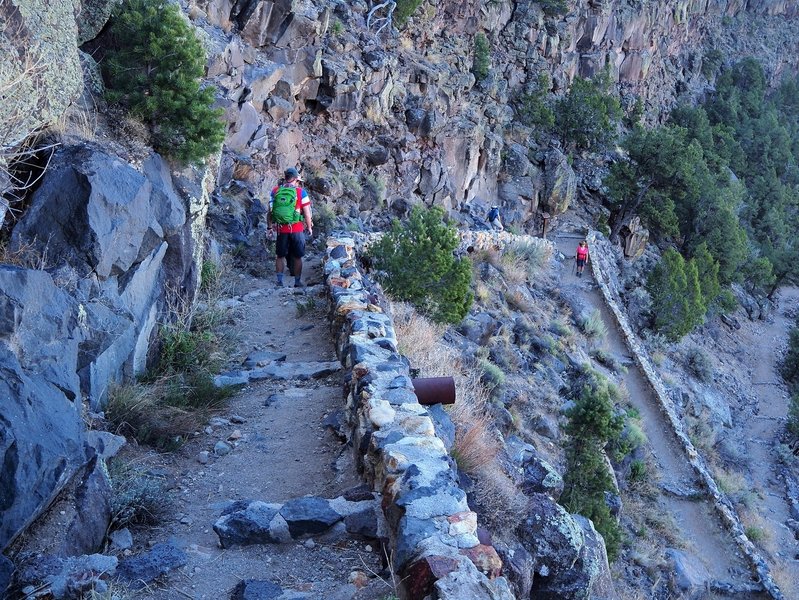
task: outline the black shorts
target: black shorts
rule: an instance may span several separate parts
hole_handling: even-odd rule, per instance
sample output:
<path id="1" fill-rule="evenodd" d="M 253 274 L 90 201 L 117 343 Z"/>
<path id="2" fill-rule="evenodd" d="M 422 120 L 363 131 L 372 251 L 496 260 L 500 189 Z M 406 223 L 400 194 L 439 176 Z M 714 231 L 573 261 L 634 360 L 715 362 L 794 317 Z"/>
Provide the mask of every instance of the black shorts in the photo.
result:
<path id="1" fill-rule="evenodd" d="M 578 258 L 577 260 L 576 258 L 577 263 L 577 267 L 584 267 L 586 263 L 586 259 L 582 259 Z"/>
<path id="2" fill-rule="evenodd" d="M 304 232 L 297 232 L 293 233 L 278 233 L 276 243 L 276 255 L 280 258 L 284 258 L 289 255 L 298 258 L 303 257 L 305 252 L 305 236 Z"/>

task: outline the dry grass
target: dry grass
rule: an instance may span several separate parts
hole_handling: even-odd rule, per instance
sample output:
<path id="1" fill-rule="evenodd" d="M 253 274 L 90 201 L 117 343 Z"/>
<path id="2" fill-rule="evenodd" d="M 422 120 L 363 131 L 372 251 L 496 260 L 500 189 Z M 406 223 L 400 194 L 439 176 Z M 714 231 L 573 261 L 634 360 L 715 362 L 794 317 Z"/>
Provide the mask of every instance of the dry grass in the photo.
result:
<path id="1" fill-rule="evenodd" d="M 48 255 L 48 248 L 46 244 L 43 251 L 37 243 L 36 238 L 19 243 L 21 244 L 12 250 L 6 240 L 0 241 L 0 264 L 11 265 L 26 269 L 37 270 L 43 270 L 50 266 L 50 261 Z"/>
<path id="2" fill-rule="evenodd" d="M 215 388 L 209 379 L 200 380 L 180 375 L 161 378 L 148 384 L 136 383 L 114 387 L 109 392 L 109 399 L 105 414 L 113 425 L 116 433 L 163 450 L 174 449 L 201 427 L 214 414 L 223 408 L 231 393 L 227 390 Z"/>
<path id="3" fill-rule="evenodd" d="M 795 567 L 782 560 L 778 559 L 771 567 L 771 576 L 777 584 L 782 592 L 785 598 L 799 598 L 799 580 L 795 575 Z"/>
<path id="4" fill-rule="evenodd" d="M 452 453 L 461 468 L 468 473 L 476 473 L 489 465 L 493 466 L 499 450 L 499 444 L 492 434 L 490 418 L 485 414 L 485 408 L 490 392 L 482 382 L 480 369 L 463 364 L 457 351 L 442 342 L 444 328 L 433 323 L 415 311 L 411 305 L 399 303 L 392 305 L 396 334 L 401 352 L 410 359 L 411 364 L 418 367 L 421 375 L 426 377 L 454 376 L 456 389 L 456 402 L 448 411 L 456 427 L 456 439 Z"/>
<path id="5" fill-rule="evenodd" d="M 514 531 L 527 515 L 529 511 L 529 500 L 516 486 L 500 468 L 489 468 L 478 471 L 475 483 L 475 495 L 480 508 L 481 516 L 493 532 L 503 535 Z"/>
<path id="6" fill-rule="evenodd" d="M 510 283 L 519 284 L 535 278 L 548 264 L 551 257 L 551 247 L 531 241 L 517 241 L 505 248 L 501 257 L 501 261 L 504 278 Z"/>
<path id="7" fill-rule="evenodd" d="M 775 527 L 775 523 L 752 510 L 744 509 L 739 509 L 739 515 L 747 537 L 755 544 L 773 558 L 776 558 L 780 549 L 777 544 L 773 531 Z"/>

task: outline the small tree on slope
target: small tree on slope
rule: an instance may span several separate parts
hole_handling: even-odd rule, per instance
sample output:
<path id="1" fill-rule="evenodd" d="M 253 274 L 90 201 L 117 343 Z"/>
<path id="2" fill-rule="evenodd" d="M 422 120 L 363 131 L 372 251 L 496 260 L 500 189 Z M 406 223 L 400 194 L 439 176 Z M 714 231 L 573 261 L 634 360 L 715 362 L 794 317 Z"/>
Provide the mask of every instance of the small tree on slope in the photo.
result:
<path id="1" fill-rule="evenodd" d="M 471 288 L 472 268 L 469 260 L 455 257 L 454 252 L 459 242 L 456 230 L 443 222 L 444 211 L 437 207 L 426 209 L 417 206 L 412 209 L 409 221 L 404 225 L 395 219 L 390 231 L 370 249 L 369 254 L 376 269 L 382 272 L 381 280 L 388 292 L 398 299 L 410 302 L 437 322 L 459 323 L 467 314 L 473 299 Z"/>
<path id="2" fill-rule="evenodd" d="M 133 114 L 150 125 L 155 146 L 159 151 L 185 162 L 196 162 L 215 151 L 224 139 L 224 126 L 220 119 L 222 111 L 211 108 L 214 101 L 214 89 L 199 87 L 206 60 L 205 51 L 190 25 L 180 13 L 178 8 L 165 0 L 128 0 L 120 7 L 111 24 L 110 37 L 112 47 L 103 64 L 108 87 L 108 99 L 126 106 Z"/>

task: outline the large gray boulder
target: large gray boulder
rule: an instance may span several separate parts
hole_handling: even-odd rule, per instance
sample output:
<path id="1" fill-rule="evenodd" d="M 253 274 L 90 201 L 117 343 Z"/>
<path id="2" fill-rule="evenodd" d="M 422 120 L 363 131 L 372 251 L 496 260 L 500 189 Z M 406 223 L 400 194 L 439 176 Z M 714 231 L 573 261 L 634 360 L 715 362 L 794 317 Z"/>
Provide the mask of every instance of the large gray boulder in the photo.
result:
<path id="1" fill-rule="evenodd" d="M 545 194 L 543 205 L 544 209 L 553 217 L 562 214 L 573 204 L 577 189 L 577 177 L 566 156 L 559 150 L 553 149 L 546 155 L 544 172 Z"/>
<path id="2" fill-rule="evenodd" d="M 26 215 L 13 231 L 12 242 L 17 247 L 32 240 L 40 251 L 68 263 L 82 274 L 94 273 L 101 280 L 125 273 L 159 246 L 164 236 L 163 229 L 153 215 L 153 187 L 145 176 L 120 159 L 93 145 L 66 146 L 56 152 Z"/>
<path id="3" fill-rule="evenodd" d="M 530 515 L 518 528 L 519 539 L 533 558 L 535 575 L 533 580 L 531 597 L 547 600 L 596 600 L 617 598 L 611 579 L 604 542 L 590 521 L 579 515 L 571 515 L 545 494 L 532 494 L 531 499 Z"/>
<path id="4" fill-rule="evenodd" d="M 4 24 L 3 33 L 0 37 L 0 87 L 4 99 L 0 103 L 0 145 L 12 145 L 22 141 L 33 131 L 56 120 L 80 94 L 83 88 L 83 78 L 78 56 L 76 14 L 80 3 L 76 0 L 12 0 L 0 3 L 0 23 Z M 11 89 L 2 89 L 9 84 Z"/>
<path id="5" fill-rule="evenodd" d="M 3 400 L 0 427 L 0 549 L 4 549 L 16 535 L 42 511 L 85 462 L 84 427 L 81 417 L 81 393 L 76 369 L 81 338 L 77 303 L 55 285 L 49 274 L 0 265 L 0 396 Z"/>
<path id="6" fill-rule="evenodd" d="M 85 338 L 81 344 L 77 369 L 83 390 L 95 410 L 101 410 L 109 383 L 144 371 L 165 285 L 181 291 L 190 299 L 196 290 L 199 254 L 195 224 L 187 216 L 192 208 L 184 198 L 202 195 L 202 185 L 183 175 L 178 182 L 185 191 L 178 192 L 170 168 L 162 158 L 154 154 L 145 160 L 140 171 L 95 144 L 81 144 L 59 148 L 34 195 L 29 209 L 13 231 L 11 244 L 17 247 L 32 245 L 42 255 L 58 262 L 60 270 L 76 273 L 81 284 L 77 293 L 81 301 Z M 201 219 L 204 212 L 194 210 Z"/>

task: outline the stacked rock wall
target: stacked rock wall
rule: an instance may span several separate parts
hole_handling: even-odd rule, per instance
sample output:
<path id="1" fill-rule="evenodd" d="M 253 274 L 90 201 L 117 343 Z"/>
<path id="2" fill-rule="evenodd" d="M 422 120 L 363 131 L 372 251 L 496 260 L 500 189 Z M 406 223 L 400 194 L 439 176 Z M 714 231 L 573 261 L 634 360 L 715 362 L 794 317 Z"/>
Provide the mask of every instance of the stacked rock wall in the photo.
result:
<path id="1" fill-rule="evenodd" d="M 606 303 L 613 314 L 634 358 L 655 396 L 663 413 L 683 448 L 689 461 L 707 490 L 718 513 L 743 553 L 747 558 L 766 591 L 773 598 L 779 600 L 785 598 L 771 576 L 769 567 L 747 535 L 732 504 L 716 483 L 704 460 L 686 434 L 682 422 L 662 381 L 653 366 L 646 351 L 631 328 L 621 304 L 610 283 L 610 278 L 604 275 L 614 269 L 612 255 L 608 242 L 599 239 L 593 232 L 588 235 L 589 244 L 592 249 L 591 269 Z"/>
<path id="2" fill-rule="evenodd" d="M 456 471 L 443 440 L 438 437 L 430 409 L 418 403 L 409 374 L 409 365 L 399 352 L 391 318 L 381 306 L 381 290 L 362 275 L 356 262 L 355 239 L 333 235 L 329 238 L 325 266 L 326 281 L 330 291 L 332 319 L 338 356 L 346 370 L 346 411 L 351 431 L 351 440 L 364 477 L 374 490 L 382 494 L 382 508 L 389 531 L 393 567 L 403 580 L 404 598 L 422 599 L 435 589 L 441 600 L 468 600 L 480 598 L 510 600 L 513 596 L 505 579 L 499 576 L 502 564 L 493 547 L 481 543 L 477 535 L 477 516 L 468 506 L 465 492 L 458 486 Z"/>

